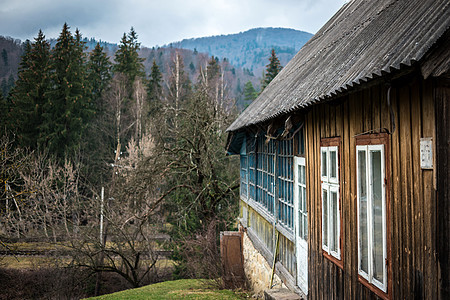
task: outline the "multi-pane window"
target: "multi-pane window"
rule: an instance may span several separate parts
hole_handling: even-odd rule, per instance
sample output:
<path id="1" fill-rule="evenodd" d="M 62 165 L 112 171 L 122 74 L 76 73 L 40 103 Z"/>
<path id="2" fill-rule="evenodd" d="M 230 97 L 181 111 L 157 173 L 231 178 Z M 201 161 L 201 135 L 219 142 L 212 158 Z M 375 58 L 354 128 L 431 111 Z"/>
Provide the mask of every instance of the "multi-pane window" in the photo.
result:
<path id="1" fill-rule="evenodd" d="M 293 195 L 293 186 L 294 182 L 293 177 L 293 140 L 292 139 L 288 140 L 283 140 L 278 142 L 277 170 L 278 176 L 278 203 L 277 207 L 278 211 L 278 220 L 289 229 L 293 229 L 293 216 L 294 212 Z"/>
<path id="2" fill-rule="evenodd" d="M 321 147 L 321 175 L 322 219 L 322 249 L 328 254 L 339 260 L 341 259 L 340 238 L 340 207 L 339 184 L 339 156 L 338 139 L 333 139 L 330 141 L 323 141 L 322 145 L 328 145 Z"/>
<path id="3" fill-rule="evenodd" d="M 246 154 L 241 154 L 240 157 L 240 194 L 243 198 L 247 199 L 248 195 L 248 158 Z"/>
<path id="4" fill-rule="evenodd" d="M 385 157 L 383 144 L 376 145 L 357 145 L 357 190 L 358 212 L 358 268 L 359 274 L 369 282 L 384 292 L 387 292 L 387 269 L 386 262 L 387 256 L 386 233 L 386 202 L 385 179 Z"/>
<path id="5" fill-rule="evenodd" d="M 287 229 L 293 230 L 294 224 L 294 205 L 293 201 L 294 195 L 293 163 L 294 153 L 294 139 L 292 138 L 285 140 L 276 140 L 270 139 L 268 142 L 263 134 L 259 136 L 247 138 L 245 153 L 241 151 L 241 194 L 243 198 L 251 200 L 259 204 L 257 208 L 263 208 L 268 213 L 276 217 L 277 221 L 283 225 Z"/>
<path id="6" fill-rule="evenodd" d="M 298 202 L 299 200 L 298 207 L 298 236 L 307 242 L 308 228 L 307 212 L 306 191 L 306 171 L 305 158 L 301 157 L 303 158 L 299 158 L 300 163 L 298 167 Z"/>
<path id="7" fill-rule="evenodd" d="M 257 161 L 257 176 L 256 195 L 257 201 L 261 204 L 273 215 L 274 209 L 274 191 L 275 183 L 274 178 L 275 178 L 274 174 L 275 164 L 274 166 L 275 158 L 275 143 L 271 139 L 267 144 L 263 136 L 258 138 Z"/>
<path id="8" fill-rule="evenodd" d="M 254 139 L 248 139 L 247 141 L 247 145 L 248 167 L 248 197 L 253 200 L 256 201 L 256 149 L 256 143 Z"/>

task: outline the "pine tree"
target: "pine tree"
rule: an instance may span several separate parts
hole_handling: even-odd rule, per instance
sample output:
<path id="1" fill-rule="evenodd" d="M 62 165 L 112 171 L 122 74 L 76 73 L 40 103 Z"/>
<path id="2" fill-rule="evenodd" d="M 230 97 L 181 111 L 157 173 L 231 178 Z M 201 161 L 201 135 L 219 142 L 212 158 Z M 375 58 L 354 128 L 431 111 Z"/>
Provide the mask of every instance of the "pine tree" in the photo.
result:
<path id="1" fill-rule="evenodd" d="M 50 44 L 45 40 L 45 36 L 40 29 L 38 35 L 32 45 L 29 41 L 25 43 L 25 49 L 19 69 L 18 79 L 11 95 L 14 106 L 12 115 L 14 120 L 18 143 L 22 146 L 32 149 L 36 149 L 38 144 L 38 139 L 41 134 L 43 108 L 47 100 L 45 95 L 49 86 L 49 72 Z"/>
<path id="2" fill-rule="evenodd" d="M 69 26 L 65 23 L 55 46 L 51 54 L 51 64 L 50 89 L 46 94 L 48 100 L 44 108 L 45 110 L 44 116 L 45 120 L 42 127 L 44 135 L 39 140 L 40 144 L 49 149 L 51 153 L 62 159 L 67 156 L 73 156 L 80 145 L 81 138 L 87 126 L 89 120 L 92 114 L 86 81 L 86 72 L 84 48 L 84 43 L 81 39 L 81 35 L 77 29 L 75 39 L 69 30 Z"/>
<path id="3" fill-rule="evenodd" d="M 282 67 L 278 58 L 277 57 L 274 49 L 273 48 L 271 52 L 271 56 L 269 59 L 269 63 L 266 67 L 266 72 L 262 82 L 262 88 L 261 86 L 262 91 L 265 87 L 267 87 L 270 82 L 274 79 L 277 74 L 281 71 Z"/>

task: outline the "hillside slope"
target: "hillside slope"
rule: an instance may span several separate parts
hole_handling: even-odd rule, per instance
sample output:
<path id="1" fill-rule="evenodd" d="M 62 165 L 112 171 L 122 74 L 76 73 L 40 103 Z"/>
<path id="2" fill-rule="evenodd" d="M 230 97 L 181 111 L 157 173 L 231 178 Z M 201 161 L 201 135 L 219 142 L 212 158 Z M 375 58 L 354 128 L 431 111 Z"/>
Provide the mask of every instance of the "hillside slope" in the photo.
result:
<path id="1" fill-rule="evenodd" d="M 247 31 L 234 34 L 199 38 L 185 39 L 179 42 L 172 43 L 165 47 L 181 48 L 195 50 L 219 57 L 220 59 L 227 58 L 232 65 L 250 70 L 252 72 L 259 77 L 267 64 L 271 49 L 274 48 L 283 67 L 313 35 L 306 32 L 292 29 L 282 28 L 256 28 Z"/>

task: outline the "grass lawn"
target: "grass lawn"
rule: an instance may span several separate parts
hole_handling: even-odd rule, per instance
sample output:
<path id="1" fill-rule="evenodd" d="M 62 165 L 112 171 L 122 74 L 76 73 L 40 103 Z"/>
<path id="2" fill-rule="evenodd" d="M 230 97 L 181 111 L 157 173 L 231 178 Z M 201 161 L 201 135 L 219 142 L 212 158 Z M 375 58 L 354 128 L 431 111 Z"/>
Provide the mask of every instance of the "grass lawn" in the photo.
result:
<path id="1" fill-rule="evenodd" d="M 245 293 L 238 293 L 228 290 L 218 290 L 209 286 L 208 281 L 204 280 L 188 279 L 182 280 L 168 281 L 137 288 L 97 297 L 89 298 L 90 299 L 102 300 L 127 299 L 242 299 L 247 298 Z"/>

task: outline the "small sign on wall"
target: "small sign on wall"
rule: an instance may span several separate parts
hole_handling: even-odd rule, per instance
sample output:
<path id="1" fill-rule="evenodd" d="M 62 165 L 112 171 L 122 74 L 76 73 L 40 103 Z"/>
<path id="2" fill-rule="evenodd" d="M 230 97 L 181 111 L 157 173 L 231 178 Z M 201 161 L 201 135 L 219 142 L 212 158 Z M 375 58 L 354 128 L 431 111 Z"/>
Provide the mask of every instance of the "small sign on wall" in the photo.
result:
<path id="1" fill-rule="evenodd" d="M 433 169 L 433 151 L 432 138 L 430 137 L 428 138 L 421 138 L 420 141 L 420 160 L 421 168 L 424 169 Z"/>

